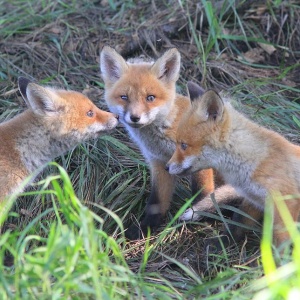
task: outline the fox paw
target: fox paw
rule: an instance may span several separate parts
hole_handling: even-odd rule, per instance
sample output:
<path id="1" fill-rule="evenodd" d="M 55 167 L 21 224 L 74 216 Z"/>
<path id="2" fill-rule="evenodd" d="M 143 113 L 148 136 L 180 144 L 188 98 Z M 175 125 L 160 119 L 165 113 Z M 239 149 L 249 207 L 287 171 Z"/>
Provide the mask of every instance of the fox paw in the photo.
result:
<path id="1" fill-rule="evenodd" d="M 125 237 L 130 240 L 137 240 L 142 239 L 144 235 L 142 230 L 140 226 L 135 224 L 132 224 L 125 232 Z"/>
<path id="2" fill-rule="evenodd" d="M 154 232 L 156 228 L 154 227 L 147 226 L 143 224 L 132 224 L 132 225 L 128 227 L 128 228 L 125 232 L 125 237 L 130 240 L 137 240 L 144 239 L 150 231 L 150 235 Z"/>
<path id="3" fill-rule="evenodd" d="M 187 209 L 179 218 L 180 221 L 197 221 L 201 219 L 201 217 L 196 211 L 191 208 Z"/>
<path id="4" fill-rule="evenodd" d="M 145 218 L 139 223 L 133 223 L 125 232 L 125 237 L 130 240 L 136 240 L 145 238 L 150 232 L 150 235 L 155 232 L 162 223 L 162 218 L 161 214 L 146 214 Z"/>

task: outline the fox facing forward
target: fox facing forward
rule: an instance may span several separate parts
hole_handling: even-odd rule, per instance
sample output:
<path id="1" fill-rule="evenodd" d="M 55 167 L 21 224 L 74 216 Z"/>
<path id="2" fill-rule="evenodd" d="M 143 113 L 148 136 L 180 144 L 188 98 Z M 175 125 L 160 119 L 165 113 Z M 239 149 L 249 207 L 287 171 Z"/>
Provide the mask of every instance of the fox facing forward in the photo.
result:
<path id="1" fill-rule="evenodd" d="M 11 119 L 0 124 L 0 197 L 0 201 L 12 193 L 19 190 L 20 186 L 24 179 L 48 162 L 84 141 L 96 138 L 104 131 L 113 129 L 118 123 L 118 117 L 112 113 L 103 111 L 98 108 L 86 97 L 82 94 L 74 91 L 68 91 L 56 89 L 48 87 L 43 87 L 23 77 L 18 79 L 19 90 L 28 107 L 28 109 Z"/>
<path id="2" fill-rule="evenodd" d="M 291 143 L 279 134 L 259 126 L 246 118 L 232 107 L 229 102 L 224 101 L 215 91 L 210 90 L 203 94 L 199 86 L 193 83 L 188 83 L 188 89 L 192 103 L 192 107 L 183 117 L 178 128 L 176 139 L 177 143 L 176 150 L 166 167 L 170 174 L 184 175 L 208 168 L 213 168 L 221 174 L 226 182 L 234 187 L 238 193 L 260 210 L 264 211 L 265 201 L 268 196 L 272 196 L 274 192 L 279 192 L 282 196 L 293 195 L 285 202 L 295 222 L 300 213 L 300 147 Z M 288 234 L 284 227 L 279 211 L 275 207 L 273 220 L 274 224 L 274 243 L 278 246 L 289 238 Z"/>
<path id="3" fill-rule="evenodd" d="M 100 67 L 105 86 L 105 99 L 110 110 L 120 116 L 120 121 L 124 124 L 132 139 L 139 147 L 150 167 L 151 177 L 151 193 L 146 206 L 146 214 L 139 226 L 133 225 L 128 228 L 125 234 L 128 239 L 137 239 L 147 232 L 147 228 L 154 230 L 160 225 L 170 205 L 176 182 L 176 177 L 170 174 L 165 170 L 165 166 L 175 150 L 176 145 L 175 141 L 177 128 L 183 112 L 191 107 L 190 100 L 186 97 L 176 93 L 176 82 L 179 76 L 180 66 L 180 55 L 177 49 L 169 49 L 155 61 L 145 61 L 138 59 L 131 59 L 127 61 L 111 47 L 106 46 L 101 50 L 100 61 Z M 204 206 L 198 205 L 198 209 L 207 210 L 207 204 L 211 202 L 208 195 L 214 191 L 214 176 L 212 170 L 205 170 L 192 175 L 192 188 L 194 193 L 202 189 L 200 197 L 208 196 Z M 231 193 L 225 198 L 230 200 Z"/>

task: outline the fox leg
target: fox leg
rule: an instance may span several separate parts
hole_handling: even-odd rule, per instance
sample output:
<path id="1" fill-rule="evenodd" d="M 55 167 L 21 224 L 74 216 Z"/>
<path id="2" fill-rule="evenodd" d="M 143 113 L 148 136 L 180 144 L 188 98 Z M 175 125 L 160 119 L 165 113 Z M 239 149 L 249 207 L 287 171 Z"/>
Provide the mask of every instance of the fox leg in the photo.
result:
<path id="1" fill-rule="evenodd" d="M 240 211 L 247 215 L 247 216 L 242 215 L 237 212 L 234 212 L 232 219 L 233 222 L 239 223 L 248 227 L 257 227 L 257 223 L 260 222 L 263 218 L 263 211 L 254 206 L 252 203 L 247 200 L 245 200 L 242 198 L 240 199 L 241 203 L 238 207 Z M 228 225 L 227 229 L 224 225 L 224 234 L 228 235 L 229 236 L 230 235 L 228 231 L 229 228 L 229 230 L 233 239 L 237 242 L 242 241 L 240 240 L 244 239 L 246 233 L 248 229 L 245 228 L 241 226 L 232 224 L 228 224 Z"/>
<path id="2" fill-rule="evenodd" d="M 200 192 L 194 200 L 193 203 L 193 209 L 189 209 L 185 212 L 189 212 L 184 214 L 179 218 L 182 220 L 198 220 L 197 215 L 194 216 L 194 212 L 201 211 L 206 207 L 209 207 L 211 202 L 209 195 L 214 192 L 215 187 L 214 180 L 214 174 L 213 169 L 207 169 L 200 171 L 196 172 L 191 175 L 191 187 L 192 195 L 194 195 L 200 191 Z M 199 210 L 197 204 L 199 204 Z M 205 197 L 207 198 L 205 202 Z"/>
<path id="3" fill-rule="evenodd" d="M 175 186 L 175 177 L 169 174 L 165 169 L 165 163 L 160 161 L 150 161 L 151 179 L 151 193 L 146 206 L 146 213 L 140 224 L 140 225 L 133 224 L 129 227 L 125 233 L 125 236 L 129 239 L 133 240 L 137 239 L 142 238 L 143 235 L 147 235 L 148 227 L 152 232 L 161 224 L 166 213 L 169 208 L 172 198 Z"/>
<path id="4" fill-rule="evenodd" d="M 200 213 L 196 213 L 201 211 L 205 212 L 214 213 L 216 212 L 216 208 L 213 202 L 210 194 L 204 197 L 204 198 L 193 205 L 192 208 L 187 209 L 181 216 L 180 220 L 186 221 L 190 220 L 195 221 L 199 220 L 202 218 Z M 222 205 L 227 204 L 237 206 L 242 202 L 244 198 L 238 195 L 233 187 L 229 185 L 223 185 L 215 190 L 213 195 L 218 205 Z"/>
<path id="5" fill-rule="evenodd" d="M 238 242 L 242 241 L 245 237 L 246 233 L 248 229 L 238 225 L 231 224 L 227 224 L 227 226 L 224 225 L 222 231 L 222 235 L 216 238 L 210 238 L 205 242 L 206 246 L 212 246 L 213 251 L 222 251 L 223 247 L 227 247 L 233 242 Z M 257 226 L 257 222 L 261 220 L 263 216 L 263 211 L 256 208 L 253 204 L 246 200 L 242 196 L 235 199 L 239 204 L 238 208 L 244 213 L 247 214 L 247 217 L 241 214 L 234 212 L 232 219 L 232 221 L 245 225 L 249 227 L 253 227 Z M 231 198 L 230 204 L 232 204 L 233 198 Z"/>
<path id="6" fill-rule="evenodd" d="M 186 212 L 179 218 L 182 220 L 191 220 L 195 221 L 201 219 L 201 215 L 196 213 L 201 211 L 213 213 L 217 211 L 211 197 L 212 193 L 214 193 L 214 197 L 219 205 L 222 204 L 230 204 L 235 206 L 242 202 L 243 198 L 238 195 L 233 187 L 229 185 L 225 185 L 223 180 L 219 174 L 212 169 L 208 169 L 192 174 L 192 195 L 196 194 L 200 189 L 201 191 L 198 196 L 195 200 L 193 204 L 192 208 L 186 210 Z M 218 186 L 217 190 L 214 186 Z"/>
<path id="7" fill-rule="evenodd" d="M 192 180 L 191 178 L 192 184 L 192 195 L 196 194 L 199 190 L 201 191 L 196 200 L 197 201 L 214 192 L 215 187 L 214 182 L 214 176 L 213 169 L 206 169 L 192 174 Z"/>

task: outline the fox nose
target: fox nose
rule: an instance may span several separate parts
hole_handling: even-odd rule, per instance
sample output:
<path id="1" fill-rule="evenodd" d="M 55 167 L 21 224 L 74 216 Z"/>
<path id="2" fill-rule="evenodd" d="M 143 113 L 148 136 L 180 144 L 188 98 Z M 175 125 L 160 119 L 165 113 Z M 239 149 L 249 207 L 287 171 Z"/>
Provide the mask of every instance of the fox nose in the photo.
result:
<path id="1" fill-rule="evenodd" d="M 140 119 L 140 117 L 135 115 L 131 115 L 130 118 L 132 122 L 137 123 Z"/>
<path id="2" fill-rule="evenodd" d="M 168 173 L 170 165 L 168 164 L 165 165 L 165 169 Z"/>
<path id="3" fill-rule="evenodd" d="M 114 116 L 118 121 L 119 119 L 119 115 L 114 115 Z"/>

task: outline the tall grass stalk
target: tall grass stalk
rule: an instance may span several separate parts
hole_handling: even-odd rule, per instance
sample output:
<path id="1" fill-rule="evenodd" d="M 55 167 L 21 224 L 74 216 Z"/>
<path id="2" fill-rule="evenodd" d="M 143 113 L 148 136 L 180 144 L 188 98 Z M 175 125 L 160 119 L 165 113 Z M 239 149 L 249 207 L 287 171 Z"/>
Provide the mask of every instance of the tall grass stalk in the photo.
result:
<path id="1" fill-rule="evenodd" d="M 298 230 L 297 225 L 293 220 L 285 202 L 294 198 L 295 196 L 283 196 L 275 192 L 268 200 L 266 205 L 263 230 L 263 236 L 261 244 L 262 264 L 265 274 L 265 276 L 253 284 L 253 288 L 261 291 L 256 294 L 254 300 L 262 299 L 298 299 L 300 296 L 300 253 L 299 249 L 300 245 L 300 234 Z M 280 249 L 272 248 L 273 220 L 274 206 L 278 209 L 283 220 L 286 228 L 290 236 L 292 245 L 292 254 L 290 257 L 290 244 L 281 245 Z"/>
<path id="2" fill-rule="evenodd" d="M 51 176 L 40 182 L 42 189 L 32 193 L 49 194 L 52 202 L 52 206 L 37 216 L 24 228 L 20 231 L 6 231 L 0 238 L 0 259 L 4 263 L 9 257 L 14 265 L 10 267 L 0 263 L 0 289 L 1 299 L 92 299 L 145 299 L 158 299 L 164 295 L 164 299 L 180 298 L 180 293 L 168 280 L 163 278 L 156 273 L 149 274 L 145 269 L 152 246 L 146 242 L 144 258 L 139 272 L 135 273 L 130 269 L 125 258 L 125 242 L 123 234 L 109 236 L 103 228 L 105 221 L 82 204 L 76 196 L 69 177 L 64 169 L 56 163 L 51 163 L 52 166 L 57 168 L 59 175 Z M 119 233 L 124 231 L 122 223 L 115 213 L 104 207 L 100 208 L 113 219 Z M 190 270 L 182 269 L 190 276 Z M 47 217 L 54 214 L 49 222 Z"/>

